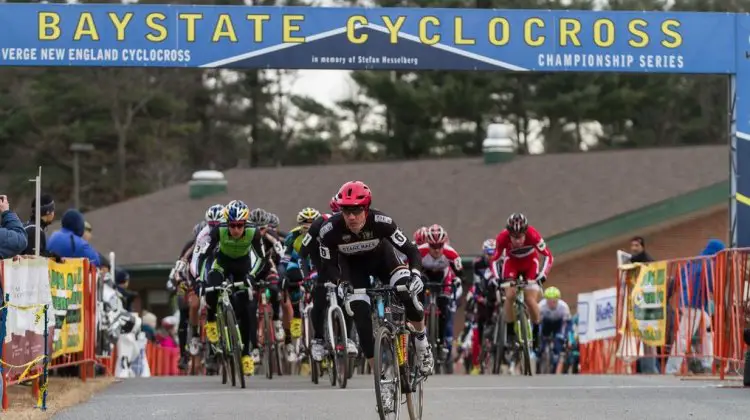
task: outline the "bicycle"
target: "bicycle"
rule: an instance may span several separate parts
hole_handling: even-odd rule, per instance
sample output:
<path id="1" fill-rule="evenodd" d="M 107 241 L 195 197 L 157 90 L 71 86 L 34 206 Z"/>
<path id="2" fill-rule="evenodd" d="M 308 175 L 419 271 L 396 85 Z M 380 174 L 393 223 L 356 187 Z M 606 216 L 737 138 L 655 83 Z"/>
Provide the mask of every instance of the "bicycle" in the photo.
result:
<path id="1" fill-rule="evenodd" d="M 231 275 L 218 286 L 209 286 L 204 288 L 204 292 L 219 291 L 216 312 L 217 327 L 219 334 L 219 340 L 217 352 L 220 359 L 222 375 L 222 384 L 227 384 L 227 373 L 231 374 L 232 386 L 236 386 L 236 378 L 239 377 L 240 384 L 243 389 L 246 387 L 245 379 L 242 370 L 242 342 L 238 323 L 231 302 L 231 298 L 233 294 L 241 289 L 247 289 L 247 284 L 243 281 L 234 283 Z M 248 290 L 248 294 L 252 299 L 252 295 Z"/>
<path id="2" fill-rule="evenodd" d="M 272 323 L 273 317 L 273 310 L 270 302 L 271 298 L 271 292 L 270 288 L 274 283 L 264 279 L 255 281 L 255 288 L 259 296 L 258 314 L 261 319 L 258 326 L 261 330 L 259 336 L 259 344 L 262 354 L 262 363 L 264 367 L 265 375 L 268 380 L 272 379 L 275 371 L 281 377 L 281 364 L 278 344 Z"/>
<path id="3" fill-rule="evenodd" d="M 423 383 L 427 377 L 421 374 L 417 360 L 414 331 L 405 318 L 405 307 L 399 303 L 396 292 L 408 292 L 408 287 L 404 285 L 394 287 L 389 286 L 367 289 L 349 289 L 350 294 L 368 294 L 375 302 L 373 308 L 377 314 L 375 318 L 377 325 L 374 336 L 374 360 L 373 373 L 378 413 L 381 419 L 392 418 L 397 420 L 400 414 L 401 396 L 404 394 L 410 420 L 421 420 L 423 409 Z M 347 298 L 345 304 L 348 315 L 354 316 Z M 383 378 L 389 371 L 395 377 L 389 380 Z M 418 296 L 412 296 L 415 306 L 419 307 Z M 397 361 L 397 366 L 393 366 L 393 361 Z"/>
<path id="4" fill-rule="evenodd" d="M 513 303 L 513 307 L 516 319 L 515 324 L 516 335 L 517 341 L 512 364 L 521 363 L 522 374 L 525 376 L 533 376 L 531 367 L 532 335 L 531 325 L 529 320 L 528 311 L 524 298 L 523 292 L 528 284 L 521 275 L 515 280 L 504 283 L 500 287 L 505 288 L 516 287 L 516 294 Z"/>
<path id="5" fill-rule="evenodd" d="M 437 299 L 436 294 L 431 291 L 436 290 L 440 291 L 439 297 L 448 297 L 442 291 L 444 284 L 441 282 L 431 282 L 424 279 L 425 298 L 427 299 L 427 305 L 424 312 L 427 319 L 427 329 L 429 336 L 428 340 L 431 346 L 435 363 L 435 373 L 440 375 L 443 365 L 448 363 L 443 355 L 445 347 L 443 337 L 439 337 L 440 310 L 437 304 Z M 445 351 L 446 355 L 450 352 Z"/>
<path id="6" fill-rule="evenodd" d="M 503 317 L 502 309 L 505 299 L 504 293 L 500 293 L 500 291 L 496 291 L 498 298 L 494 307 L 489 325 L 485 326 L 480 353 L 480 367 L 482 375 L 488 370 L 493 374 L 500 374 L 502 365 L 505 359 L 507 337 L 506 324 Z M 487 326 L 492 326 L 488 331 Z"/>
<path id="7" fill-rule="evenodd" d="M 347 350 L 347 333 L 346 324 L 342 308 L 338 304 L 337 294 L 338 292 L 338 286 L 327 281 L 324 285 L 327 290 L 327 294 L 328 306 L 325 326 L 324 328 L 328 362 L 329 375 L 331 386 L 336 386 L 337 382 L 341 389 L 346 388 L 348 379 L 349 357 Z"/>
<path id="8" fill-rule="evenodd" d="M 541 374 L 554 374 L 557 370 L 557 364 L 553 356 L 553 348 L 555 336 L 553 334 L 546 336 L 540 337 L 541 343 L 541 349 L 540 351 L 537 372 Z"/>

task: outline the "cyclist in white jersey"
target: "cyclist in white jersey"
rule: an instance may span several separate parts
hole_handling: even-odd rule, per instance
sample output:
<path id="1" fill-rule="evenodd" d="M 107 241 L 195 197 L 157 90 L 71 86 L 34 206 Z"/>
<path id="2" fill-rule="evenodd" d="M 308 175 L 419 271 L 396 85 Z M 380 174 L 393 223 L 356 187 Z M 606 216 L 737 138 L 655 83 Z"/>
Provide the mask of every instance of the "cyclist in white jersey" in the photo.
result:
<path id="1" fill-rule="evenodd" d="M 565 301 L 561 299 L 561 293 L 559 289 L 555 287 L 549 287 L 544 292 L 544 298 L 540 303 L 541 322 L 540 347 L 537 351 L 544 347 L 546 341 L 551 337 L 553 341 L 553 349 L 552 366 L 556 366 L 563 348 L 565 339 L 566 327 L 571 319 L 571 315 L 569 307 Z"/>

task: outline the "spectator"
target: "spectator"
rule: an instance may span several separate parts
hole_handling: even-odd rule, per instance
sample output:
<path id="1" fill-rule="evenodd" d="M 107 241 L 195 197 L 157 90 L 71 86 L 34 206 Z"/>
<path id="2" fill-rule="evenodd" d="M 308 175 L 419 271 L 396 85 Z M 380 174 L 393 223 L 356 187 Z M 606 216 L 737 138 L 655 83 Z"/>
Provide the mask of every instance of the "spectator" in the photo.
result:
<path id="1" fill-rule="evenodd" d="M 93 231 L 92 226 L 88 221 L 84 221 L 84 230 L 83 239 L 88 242 L 91 243 Z M 99 268 L 108 272 L 109 270 L 110 263 L 107 257 L 105 257 L 102 253 L 98 253 L 100 262 Z"/>
<path id="2" fill-rule="evenodd" d="M 51 196 L 43 193 L 40 197 L 40 220 L 41 230 L 40 234 L 39 255 L 44 256 L 52 256 L 47 253 L 46 245 L 46 228 L 53 222 L 55 215 L 55 203 Z M 25 227 L 27 238 L 27 246 L 22 255 L 35 255 L 36 247 L 35 237 L 37 228 L 35 224 L 36 212 L 36 198 L 31 203 L 31 216 Z"/>
<path id="3" fill-rule="evenodd" d="M 0 259 L 11 258 L 21 254 L 27 245 L 27 238 L 26 233 L 20 220 L 16 214 L 10 210 L 8 198 L 4 195 L 0 195 Z"/>
<path id="4" fill-rule="evenodd" d="M 141 328 L 145 335 L 148 340 L 152 342 L 155 341 L 156 329 L 157 319 L 156 315 L 148 311 L 143 310 L 142 318 L 142 326 Z"/>
<path id="5" fill-rule="evenodd" d="M 156 335 L 156 340 L 159 345 L 165 348 L 177 348 L 175 337 L 176 332 L 177 320 L 175 316 L 168 316 L 162 319 L 161 327 Z"/>
<path id="6" fill-rule="evenodd" d="M 90 243 L 92 238 L 92 232 L 93 232 L 91 224 L 87 221 L 84 221 L 84 230 L 83 239 Z"/>
<path id="7" fill-rule="evenodd" d="M 698 334 L 702 356 L 700 360 L 703 369 L 710 372 L 713 355 L 713 337 L 710 313 L 713 299 L 713 276 L 714 264 L 712 259 L 696 259 L 687 263 L 680 271 L 680 318 L 677 336 L 671 351 L 666 367 L 666 374 L 677 374 L 681 367 L 683 359 L 682 355 L 687 351 L 687 342 L 693 339 L 701 327 L 705 328 L 706 335 Z M 724 243 L 716 239 L 710 239 L 700 255 L 706 257 L 715 255 L 726 248 Z"/>
<path id="8" fill-rule="evenodd" d="M 631 239 L 630 247 L 631 259 L 630 258 L 631 263 L 646 263 L 656 261 L 646 252 L 645 245 L 645 241 L 643 237 L 637 236 Z"/>
<path id="9" fill-rule="evenodd" d="M 61 220 L 62 228 L 51 235 L 47 244 L 47 251 L 65 258 L 88 258 L 95 266 L 99 267 L 101 263 L 99 255 L 86 240 L 82 238 L 85 228 L 85 224 L 83 216 L 78 210 L 72 209 L 66 211 Z"/>
<path id="10" fill-rule="evenodd" d="M 644 345 L 644 357 L 637 360 L 636 369 L 637 373 L 652 374 L 658 374 L 659 372 L 655 355 L 659 354 L 659 350 L 655 347 Z M 654 262 L 655 260 L 646 250 L 644 237 L 636 236 L 631 239 L 630 243 L 631 263 L 645 263 Z"/>
<path id="11" fill-rule="evenodd" d="M 115 268 L 115 282 L 117 289 L 118 293 L 120 293 L 123 302 L 123 306 L 126 311 L 132 312 L 132 306 L 135 299 L 138 295 L 137 293 L 128 289 L 129 281 L 129 273 L 125 270 L 121 268 Z"/>

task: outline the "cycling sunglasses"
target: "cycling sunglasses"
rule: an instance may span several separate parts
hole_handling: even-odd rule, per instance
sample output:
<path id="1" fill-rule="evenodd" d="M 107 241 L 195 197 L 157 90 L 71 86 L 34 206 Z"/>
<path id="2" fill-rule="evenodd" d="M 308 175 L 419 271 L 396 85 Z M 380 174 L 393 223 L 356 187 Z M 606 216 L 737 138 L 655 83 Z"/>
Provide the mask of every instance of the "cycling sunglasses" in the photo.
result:
<path id="1" fill-rule="evenodd" d="M 363 213 L 365 209 L 361 206 L 351 206 L 349 207 L 341 207 L 340 209 L 342 213 L 349 215 L 355 215 L 355 216 L 359 215 Z"/>
<path id="2" fill-rule="evenodd" d="M 246 224 L 243 222 L 233 222 L 228 224 L 228 226 L 231 228 L 244 228 Z"/>
<path id="3" fill-rule="evenodd" d="M 429 246 L 431 249 L 438 250 L 443 248 L 444 247 L 443 244 L 429 244 Z"/>

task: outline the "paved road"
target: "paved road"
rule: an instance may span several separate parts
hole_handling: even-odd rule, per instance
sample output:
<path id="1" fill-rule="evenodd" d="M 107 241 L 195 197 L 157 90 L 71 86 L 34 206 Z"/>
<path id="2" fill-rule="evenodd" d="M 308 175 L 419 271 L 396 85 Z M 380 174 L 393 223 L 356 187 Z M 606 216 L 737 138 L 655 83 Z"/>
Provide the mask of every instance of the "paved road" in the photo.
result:
<path id="1" fill-rule="evenodd" d="M 750 419 L 750 389 L 723 387 L 717 382 L 684 381 L 675 378 L 634 376 L 580 376 L 539 376 L 531 378 L 500 376 L 437 376 L 430 378 L 426 385 L 424 419 L 532 419 L 579 420 L 612 418 L 622 420 Z M 98 419 L 126 420 L 151 418 L 172 419 L 246 419 L 250 416 L 261 419 L 351 419 L 362 420 L 377 419 L 371 377 L 355 375 L 346 390 L 332 388 L 327 384 L 313 385 L 308 379 L 300 377 L 274 378 L 271 382 L 262 377 L 251 378 L 245 390 L 222 386 L 216 377 L 184 377 L 133 379 L 117 383 L 85 404 L 62 412 L 54 418 L 60 420 Z"/>

